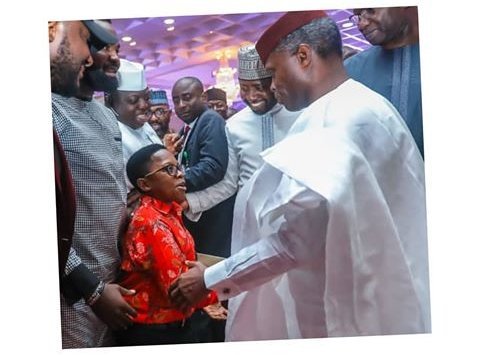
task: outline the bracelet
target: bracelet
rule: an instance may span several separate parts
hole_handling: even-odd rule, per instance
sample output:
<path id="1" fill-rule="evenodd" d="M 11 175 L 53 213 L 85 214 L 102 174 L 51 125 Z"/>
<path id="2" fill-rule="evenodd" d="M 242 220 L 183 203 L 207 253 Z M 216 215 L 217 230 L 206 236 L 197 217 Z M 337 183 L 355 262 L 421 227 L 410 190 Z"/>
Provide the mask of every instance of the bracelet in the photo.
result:
<path id="1" fill-rule="evenodd" d="M 90 305 L 88 306 L 93 306 L 99 299 L 101 296 L 103 292 L 105 287 L 105 283 L 102 281 L 100 281 L 96 289 L 89 297 L 86 301 L 86 304 Z"/>

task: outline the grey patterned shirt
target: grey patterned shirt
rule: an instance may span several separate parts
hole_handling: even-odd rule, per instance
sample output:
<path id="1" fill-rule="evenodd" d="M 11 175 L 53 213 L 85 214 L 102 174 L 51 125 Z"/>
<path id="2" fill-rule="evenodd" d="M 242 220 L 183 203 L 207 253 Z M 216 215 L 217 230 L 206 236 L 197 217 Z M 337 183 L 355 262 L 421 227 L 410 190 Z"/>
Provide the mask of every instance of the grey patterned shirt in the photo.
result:
<path id="1" fill-rule="evenodd" d="M 52 93 L 53 125 L 58 134 L 70 167 L 76 192 L 77 206 L 73 243 L 65 271 L 67 275 L 77 266 L 82 263 L 100 279 L 106 282 L 112 281 L 116 278 L 120 260 L 118 245 L 118 236 L 122 232 L 126 214 L 126 186 L 124 178 L 124 166 L 122 154 L 121 135 L 116 118 L 110 110 L 96 101 L 84 101 L 74 98 L 66 98 Z M 104 345 L 105 326 L 82 300 L 70 307 L 62 300 L 62 318 L 63 348 Z"/>

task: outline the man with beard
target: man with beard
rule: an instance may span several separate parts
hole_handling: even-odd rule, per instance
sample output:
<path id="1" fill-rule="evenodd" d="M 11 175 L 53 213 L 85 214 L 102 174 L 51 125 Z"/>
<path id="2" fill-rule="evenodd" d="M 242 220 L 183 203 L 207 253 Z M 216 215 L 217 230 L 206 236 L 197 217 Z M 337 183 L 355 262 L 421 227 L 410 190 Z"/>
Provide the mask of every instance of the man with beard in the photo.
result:
<path id="1" fill-rule="evenodd" d="M 114 90 L 118 87 L 118 82 L 117 73 L 120 66 L 119 52 L 120 48 L 120 44 L 118 42 L 108 44 L 100 50 L 96 48 L 92 48 L 94 62 L 90 70 L 86 71 L 84 78 L 80 83 L 80 91 L 77 97 L 91 102 L 94 91 L 108 93 Z M 112 26 L 111 20 L 99 20 L 101 21 L 96 21 L 97 25 L 102 27 L 104 31 L 108 33 L 112 36 L 116 36 L 116 32 Z"/>
<path id="2" fill-rule="evenodd" d="M 93 92 L 112 88 L 117 84 L 115 73 L 119 64 L 117 60 L 117 37 L 109 21 L 91 21 L 91 26 L 101 33 L 105 43 L 99 46 L 97 41 L 89 41 L 94 64 L 84 72 L 76 97 L 67 97 L 58 92 L 52 94 L 53 114 L 53 125 L 66 154 L 76 192 L 76 216 L 72 246 L 61 281 L 61 311 L 63 348 L 94 347 L 112 345 L 112 338 L 108 326 L 114 329 L 124 328 L 131 323 L 130 318 L 136 316 L 136 311 L 123 299 L 122 295 L 135 293 L 115 284 L 120 260 L 118 245 L 118 238 L 123 231 L 126 213 L 126 191 L 121 144 L 121 135 L 114 114 L 104 106 L 92 99 Z M 64 61 L 71 57 L 71 46 L 65 43 L 60 51 Z M 59 66 L 52 60 L 53 73 L 57 72 Z M 72 87 L 68 94 L 74 94 Z"/>
<path id="3" fill-rule="evenodd" d="M 294 122 L 300 112 L 291 112 L 278 102 L 270 88 L 271 82 L 271 73 L 265 69 L 254 46 L 249 45 L 239 48 L 238 55 L 239 66 L 238 75 L 241 97 L 247 106 L 228 120 L 225 128 L 228 142 L 229 159 L 225 178 L 218 183 L 204 190 L 186 194 L 189 209 L 185 215 L 191 219 L 196 220 L 200 217 L 200 212 L 205 211 L 234 195 L 263 163 L 260 153 L 283 139 Z"/>
<path id="4" fill-rule="evenodd" d="M 350 17 L 364 36 L 373 46 L 345 61 L 345 67 L 350 77 L 362 83 L 387 98 L 397 109 L 406 122 L 416 142 L 422 156 L 424 156 L 420 70 L 419 35 L 417 7 L 364 8 L 354 9 L 354 15 Z"/>
<path id="5" fill-rule="evenodd" d="M 151 116 L 149 119 L 149 123 L 162 141 L 166 134 L 175 133 L 169 126 L 172 112 L 167 99 L 167 95 L 166 91 L 162 90 L 150 90 L 150 106 Z"/>
<path id="6" fill-rule="evenodd" d="M 170 290 L 171 300 L 179 307 L 186 307 L 214 289 L 221 299 L 230 299 L 225 340 L 248 340 L 421 333 L 430 332 L 430 317 L 424 172 L 423 160 L 403 119 L 389 101 L 360 83 L 348 78 L 342 60 L 342 43 L 339 28 L 323 11 L 287 12 L 265 31 L 255 46 L 265 66 L 272 74 L 271 88 L 280 102 L 291 111 L 303 110 L 284 139 L 261 155 L 265 162 L 238 192 L 234 222 L 232 256 L 208 268 L 197 262 L 186 262 L 190 269 L 181 275 Z"/>
<path id="7" fill-rule="evenodd" d="M 90 37 L 90 33 L 85 23 L 79 21 L 65 22 L 57 22 L 53 21 L 48 24 L 50 51 L 50 64 L 51 92 L 59 95 L 68 96 L 74 95 L 78 91 L 79 81 L 83 74 L 85 67 L 92 66 L 92 60 L 88 46 L 88 41 Z M 56 205 L 59 261 L 59 270 L 60 278 L 63 273 L 71 246 L 74 226 L 76 203 L 73 182 L 64 151 L 55 130 L 53 130 L 55 173 Z"/>

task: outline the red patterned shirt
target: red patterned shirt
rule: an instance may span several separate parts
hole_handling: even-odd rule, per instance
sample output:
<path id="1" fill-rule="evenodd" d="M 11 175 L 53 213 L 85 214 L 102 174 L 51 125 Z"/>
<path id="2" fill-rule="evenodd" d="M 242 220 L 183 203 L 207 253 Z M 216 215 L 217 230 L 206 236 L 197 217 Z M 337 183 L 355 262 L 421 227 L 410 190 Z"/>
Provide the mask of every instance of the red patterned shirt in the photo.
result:
<path id="1" fill-rule="evenodd" d="M 182 222 L 182 209 L 178 203 L 166 203 L 143 194 L 140 204 L 135 212 L 123 241 L 121 270 L 123 274 L 120 284 L 124 287 L 136 290 L 135 296 L 124 296 L 128 303 L 137 310 L 138 314 L 133 322 L 161 324 L 178 321 L 188 317 L 193 311 L 185 314 L 174 308 L 168 298 L 168 290 L 172 283 L 179 275 L 188 270 L 184 260 L 196 260 L 194 241 Z M 215 293 L 210 293 L 196 308 L 201 308 L 218 301 Z"/>

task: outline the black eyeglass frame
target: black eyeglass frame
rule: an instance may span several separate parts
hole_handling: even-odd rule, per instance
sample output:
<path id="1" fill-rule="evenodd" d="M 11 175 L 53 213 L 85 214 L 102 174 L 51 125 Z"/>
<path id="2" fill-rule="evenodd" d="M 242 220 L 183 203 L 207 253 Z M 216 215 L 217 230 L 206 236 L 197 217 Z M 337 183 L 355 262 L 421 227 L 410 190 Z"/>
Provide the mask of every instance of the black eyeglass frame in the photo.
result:
<path id="1" fill-rule="evenodd" d="M 182 165 L 179 164 L 175 165 L 169 164 L 165 166 L 148 173 L 143 177 L 146 178 L 155 174 L 163 171 L 172 177 L 176 177 L 179 171 L 184 172 L 184 169 Z"/>

